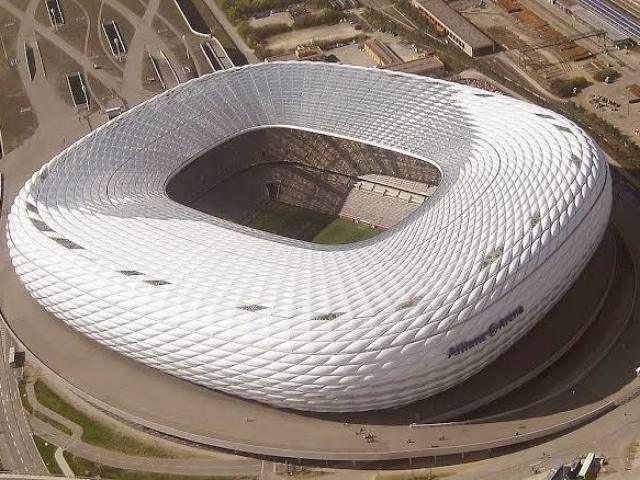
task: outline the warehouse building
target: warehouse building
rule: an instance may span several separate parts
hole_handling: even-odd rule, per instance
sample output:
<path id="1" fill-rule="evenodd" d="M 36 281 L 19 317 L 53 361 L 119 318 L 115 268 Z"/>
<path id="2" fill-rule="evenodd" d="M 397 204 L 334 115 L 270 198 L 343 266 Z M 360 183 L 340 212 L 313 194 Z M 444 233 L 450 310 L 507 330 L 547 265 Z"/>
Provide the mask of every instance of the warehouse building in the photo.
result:
<path id="1" fill-rule="evenodd" d="M 265 62 L 286 61 L 325 61 L 327 57 L 321 48 L 316 46 L 311 46 L 297 45 L 293 52 L 292 52 L 265 58 Z"/>
<path id="2" fill-rule="evenodd" d="M 495 43 L 475 26 L 454 9 L 442 0 L 412 0 L 413 4 L 426 19 L 440 32 L 445 33 L 447 38 L 471 57 L 475 57 L 495 52 Z"/>
<path id="3" fill-rule="evenodd" d="M 431 55 L 397 64 L 381 67 L 390 70 L 419 75 L 434 76 L 442 76 L 445 72 L 445 65 L 439 58 L 434 55 Z"/>
<path id="4" fill-rule="evenodd" d="M 378 67 L 383 67 L 404 62 L 403 60 L 391 47 L 376 39 L 365 42 L 363 49 Z"/>

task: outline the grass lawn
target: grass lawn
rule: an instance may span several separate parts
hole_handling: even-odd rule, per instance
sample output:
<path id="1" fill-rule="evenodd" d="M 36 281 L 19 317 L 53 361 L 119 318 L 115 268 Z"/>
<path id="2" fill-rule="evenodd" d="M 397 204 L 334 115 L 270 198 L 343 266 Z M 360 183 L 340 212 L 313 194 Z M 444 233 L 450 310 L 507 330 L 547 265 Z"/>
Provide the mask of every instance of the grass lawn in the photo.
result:
<path id="1" fill-rule="evenodd" d="M 61 474 L 63 473 L 60 468 L 54 457 L 55 452 L 57 447 L 38 436 L 35 435 L 33 436 L 35 444 L 48 470 L 52 474 Z"/>
<path id="2" fill-rule="evenodd" d="M 80 51 L 84 52 L 85 39 L 88 32 L 88 22 L 83 10 L 78 3 L 72 0 L 70 1 L 61 1 L 61 6 L 65 20 L 65 24 L 56 31 L 58 35 L 68 43 Z M 44 2 L 40 2 L 36 10 L 36 17 L 39 22 L 50 28 L 50 21 L 47 14 Z"/>
<path id="3" fill-rule="evenodd" d="M 313 211 L 308 209 L 271 200 L 249 215 L 242 223 L 247 226 L 290 238 L 322 244 L 338 244 L 351 243 L 373 237 L 381 231 L 363 224 Z"/>
<path id="4" fill-rule="evenodd" d="M 312 242 L 322 244 L 345 244 L 365 240 L 373 237 L 382 231 L 361 222 L 357 223 L 351 220 L 339 218 L 332 222 L 312 239 Z"/>
<path id="5" fill-rule="evenodd" d="M 26 391 L 26 382 L 23 378 L 18 384 L 20 397 L 22 405 L 24 410 L 33 415 L 37 418 L 70 436 L 72 435 L 72 431 L 64 425 L 40 412 L 36 410 L 34 411 L 33 407 L 29 401 Z"/>
<path id="6" fill-rule="evenodd" d="M 69 465 L 76 475 L 93 478 L 107 478 L 117 480 L 214 480 L 249 479 L 255 477 L 210 476 L 195 476 L 175 475 L 125 470 L 98 464 L 86 459 L 75 456 L 65 450 L 64 455 Z"/>
<path id="7" fill-rule="evenodd" d="M 24 410 L 31 414 L 33 413 L 33 408 L 30 403 L 26 393 L 26 380 L 22 379 L 18 382 L 19 393 L 22 405 Z"/>
<path id="8" fill-rule="evenodd" d="M 310 241 L 326 227 L 333 222 L 334 217 L 300 207 L 298 207 L 275 201 L 269 201 L 255 211 L 245 219 L 242 223 L 250 227 L 287 237 L 300 240 Z"/>
<path id="9" fill-rule="evenodd" d="M 232 61 L 236 66 L 245 65 L 247 61 L 243 54 L 240 52 L 235 44 L 206 4 L 203 0 L 180 0 L 180 3 L 186 16 L 190 19 L 191 25 L 195 30 L 207 34 L 211 33 L 218 39 L 228 54 Z M 162 2 L 157 12 L 175 26 L 179 28 L 184 24 L 184 20 L 180 14 L 174 2 Z"/>
<path id="10" fill-rule="evenodd" d="M 48 387 L 44 381 L 38 379 L 34 385 L 36 396 L 41 404 L 67 418 L 83 428 L 82 440 L 86 443 L 131 455 L 138 456 L 164 458 L 175 457 L 171 453 L 164 449 L 149 443 L 142 442 L 118 431 L 107 424 L 93 418 L 68 403 Z"/>

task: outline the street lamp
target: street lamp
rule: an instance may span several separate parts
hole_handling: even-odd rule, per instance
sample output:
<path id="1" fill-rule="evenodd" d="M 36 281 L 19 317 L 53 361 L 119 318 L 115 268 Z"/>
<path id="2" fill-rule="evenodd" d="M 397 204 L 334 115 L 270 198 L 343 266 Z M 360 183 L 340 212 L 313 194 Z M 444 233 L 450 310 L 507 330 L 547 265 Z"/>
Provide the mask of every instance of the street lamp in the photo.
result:
<path id="1" fill-rule="evenodd" d="M 81 85 L 81 86 L 85 99 L 86 103 L 87 111 L 90 111 L 89 100 L 86 87 L 83 82 Z"/>
<path id="2" fill-rule="evenodd" d="M 55 9 L 52 7 L 50 10 L 51 20 L 53 24 L 55 30 L 57 33 L 58 27 L 58 26 L 55 15 Z"/>
<path id="3" fill-rule="evenodd" d="M 121 61 L 122 59 L 121 51 L 120 46 L 120 42 L 118 37 L 114 37 L 114 44 L 116 48 L 116 55 L 118 59 L 118 61 Z"/>
<path id="4" fill-rule="evenodd" d="M 185 47 L 185 51 L 187 59 L 190 59 L 190 52 L 188 46 L 186 42 L 186 34 L 183 34 L 181 37 L 184 45 Z"/>

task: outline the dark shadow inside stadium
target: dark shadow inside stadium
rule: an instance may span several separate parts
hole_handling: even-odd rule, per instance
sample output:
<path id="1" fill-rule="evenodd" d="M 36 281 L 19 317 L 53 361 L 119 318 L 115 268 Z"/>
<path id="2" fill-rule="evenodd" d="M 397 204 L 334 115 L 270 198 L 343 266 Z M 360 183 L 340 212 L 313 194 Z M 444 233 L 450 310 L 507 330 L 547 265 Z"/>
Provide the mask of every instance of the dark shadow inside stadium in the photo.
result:
<path id="1" fill-rule="evenodd" d="M 351 140 L 300 130 L 275 127 L 248 131 L 199 155 L 173 176 L 166 185 L 167 194 L 174 201 L 219 218 L 291 238 L 318 243 L 347 243 L 363 240 L 395 225 L 420 207 L 440 182 L 440 172 L 434 165 L 408 155 Z"/>

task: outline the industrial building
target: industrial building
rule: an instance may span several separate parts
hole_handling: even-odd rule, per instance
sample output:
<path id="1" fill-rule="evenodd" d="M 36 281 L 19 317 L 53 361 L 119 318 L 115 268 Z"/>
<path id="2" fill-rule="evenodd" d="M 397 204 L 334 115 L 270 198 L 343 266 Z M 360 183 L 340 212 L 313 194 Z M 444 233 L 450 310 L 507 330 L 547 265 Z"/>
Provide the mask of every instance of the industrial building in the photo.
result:
<path id="1" fill-rule="evenodd" d="M 265 58 L 265 62 L 286 61 L 325 61 L 327 57 L 323 50 L 317 46 L 313 46 L 297 45 L 293 52 L 272 56 Z"/>
<path id="2" fill-rule="evenodd" d="M 377 39 L 373 39 L 365 42 L 363 49 L 377 66 L 380 67 L 402 63 L 403 59 L 390 47 Z"/>
<path id="3" fill-rule="evenodd" d="M 423 57 L 401 63 L 389 65 L 381 68 L 396 71 L 418 75 L 437 76 L 443 75 L 445 72 L 445 65 L 437 56 L 432 54 L 433 55 L 427 55 Z"/>
<path id="4" fill-rule="evenodd" d="M 495 52 L 495 43 L 475 26 L 458 12 L 442 0 L 412 0 L 413 4 L 424 17 L 440 32 L 446 35 L 449 40 L 471 57 L 475 57 Z"/>

